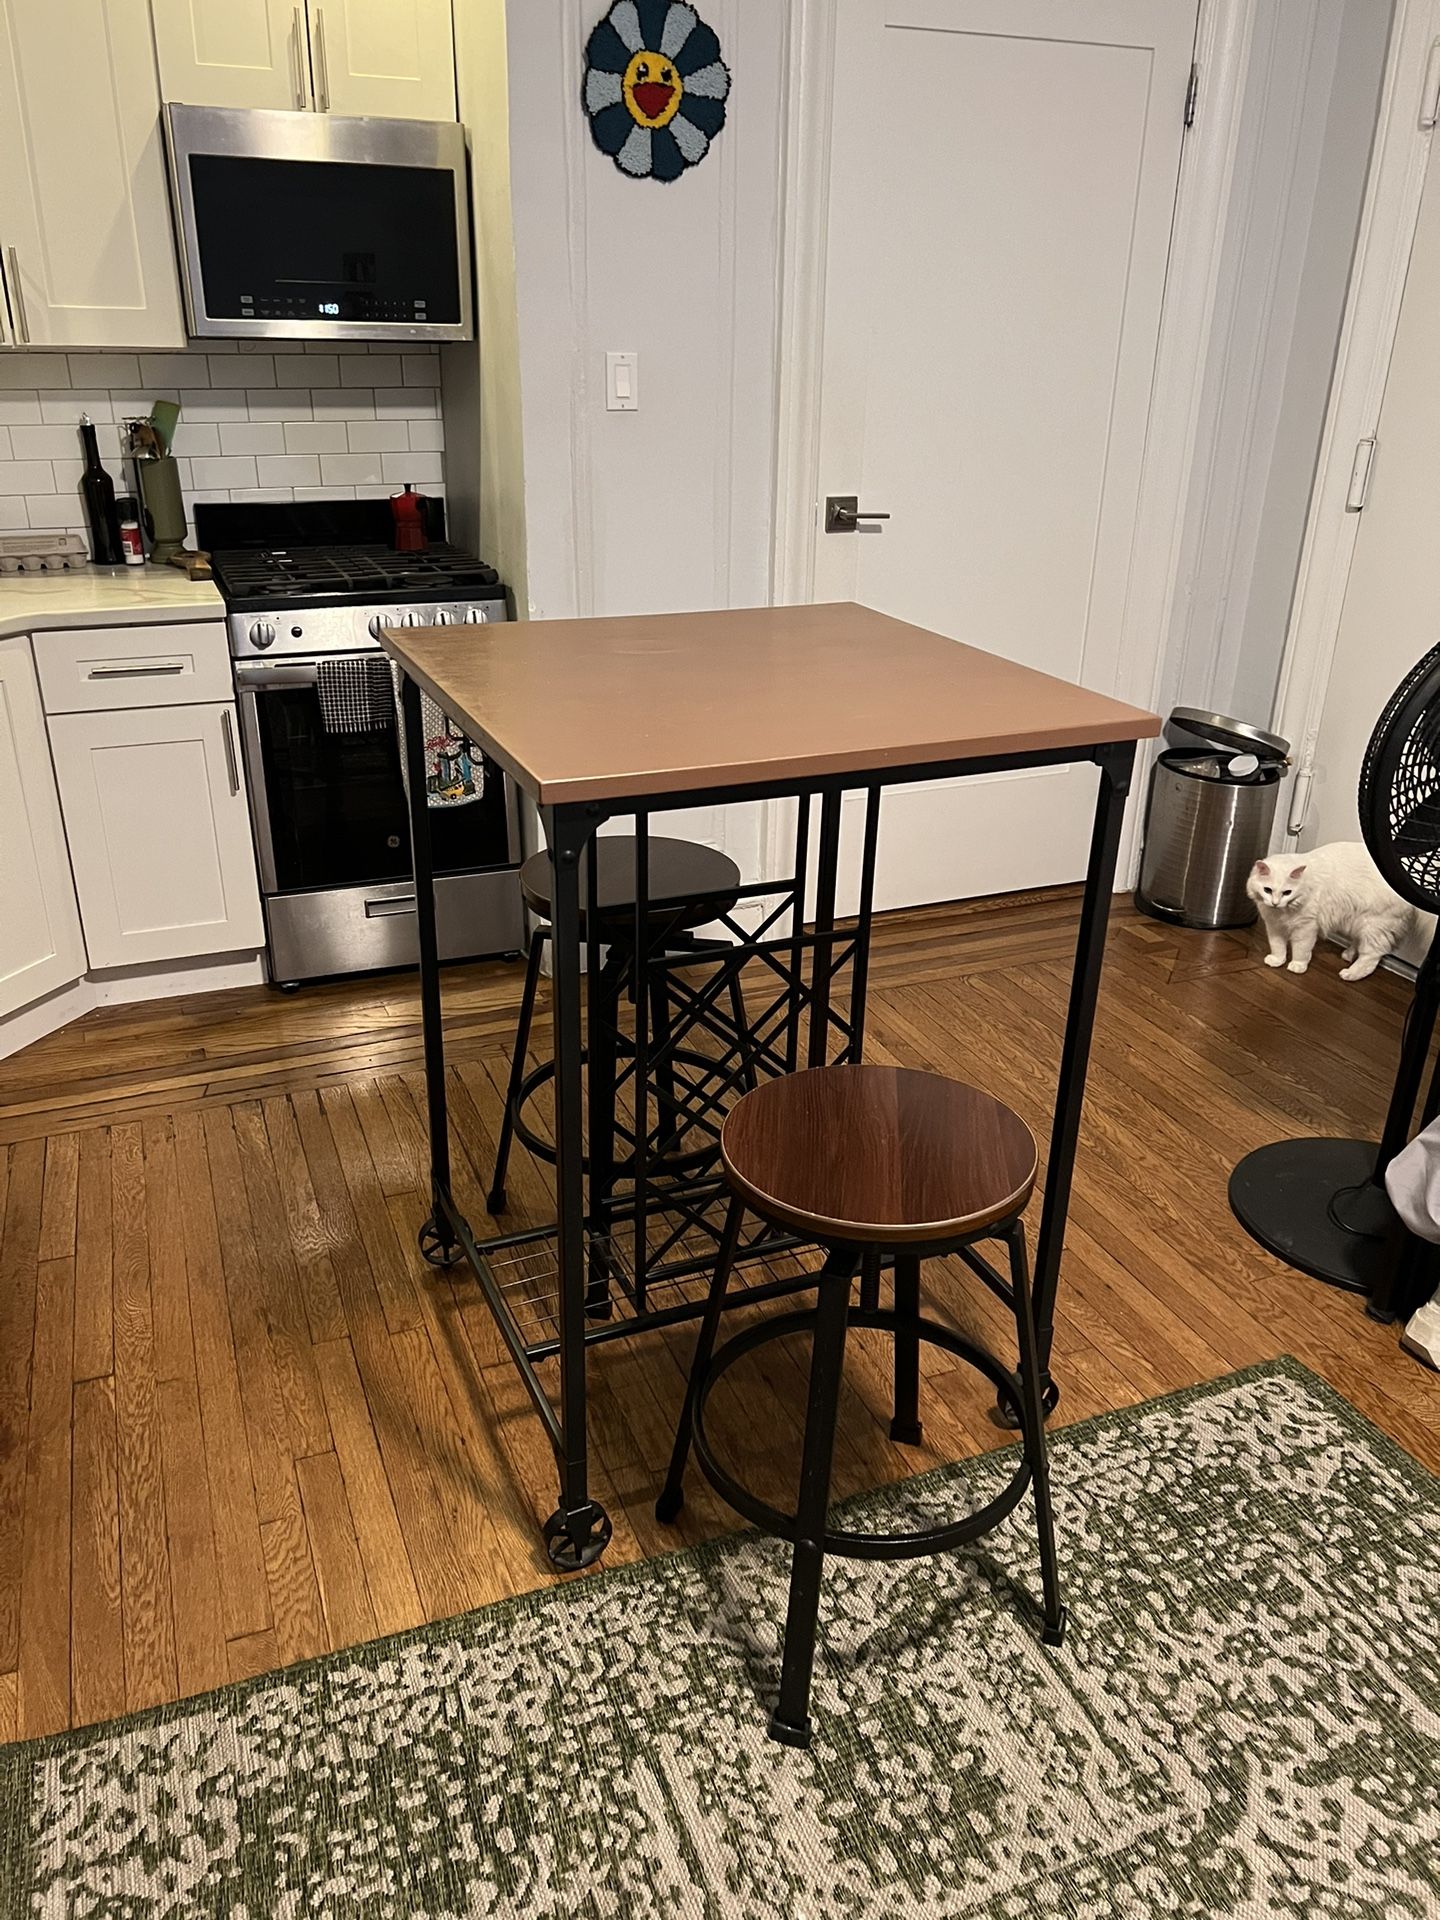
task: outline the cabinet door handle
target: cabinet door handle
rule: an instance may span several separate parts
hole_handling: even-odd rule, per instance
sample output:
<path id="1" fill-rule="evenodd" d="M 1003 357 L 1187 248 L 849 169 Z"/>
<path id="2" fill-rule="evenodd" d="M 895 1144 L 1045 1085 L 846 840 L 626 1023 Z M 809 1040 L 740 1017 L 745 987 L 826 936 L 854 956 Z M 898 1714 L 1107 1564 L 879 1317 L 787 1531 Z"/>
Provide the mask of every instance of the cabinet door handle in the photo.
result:
<path id="1" fill-rule="evenodd" d="M 222 737 L 226 759 L 228 776 L 231 795 L 237 797 L 240 792 L 240 778 L 231 710 L 227 707 L 222 710 L 221 719 Z"/>
<path id="2" fill-rule="evenodd" d="M 302 110 L 309 106 L 309 92 L 306 74 L 306 40 L 304 10 L 303 5 L 296 5 L 293 9 L 292 40 L 292 65 L 296 106 Z"/>
<path id="3" fill-rule="evenodd" d="M 6 249 L 7 269 L 7 288 L 10 292 L 13 303 L 16 329 L 21 344 L 30 345 L 30 337 L 16 249 L 13 245 Z"/>
<path id="4" fill-rule="evenodd" d="M 100 666 L 89 668 L 86 678 L 90 680 L 103 680 L 115 678 L 170 676 L 182 674 L 185 670 L 184 662 L 159 664 Z"/>
<path id="5" fill-rule="evenodd" d="M 320 110 L 329 112 L 330 107 L 330 92 L 328 72 L 328 56 L 323 8 L 317 6 L 314 13 L 318 103 Z"/>
<path id="6" fill-rule="evenodd" d="M 414 894 L 382 899 L 367 900 L 364 904 L 365 915 L 369 919 L 408 916 L 415 914 L 418 908 Z"/>

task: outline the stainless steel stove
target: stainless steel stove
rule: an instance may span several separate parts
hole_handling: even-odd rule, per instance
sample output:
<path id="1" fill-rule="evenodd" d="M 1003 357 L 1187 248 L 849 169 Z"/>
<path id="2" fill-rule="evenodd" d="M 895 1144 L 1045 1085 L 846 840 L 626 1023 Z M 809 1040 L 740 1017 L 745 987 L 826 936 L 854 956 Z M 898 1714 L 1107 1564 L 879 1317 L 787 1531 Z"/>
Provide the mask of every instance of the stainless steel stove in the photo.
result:
<path id="1" fill-rule="evenodd" d="M 383 500 L 288 503 L 212 503 L 196 508 L 197 533 L 225 602 L 273 982 L 282 986 L 352 972 L 413 964 L 417 957 L 408 826 L 397 726 L 378 635 L 385 625 L 485 625 L 508 618 L 504 591 L 493 569 L 444 541 L 441 504 L 430 502 L 432 544 L 421 553 L 397 553 L 389 545 L 390 503 Z M 508 779 L 445 729 L 429 742 L 437 766 L 430 814 L 442 959 L 517 951 L 523 944 L 518 805 Z M 464 779 L 452 772 L 463 757 Z"/>

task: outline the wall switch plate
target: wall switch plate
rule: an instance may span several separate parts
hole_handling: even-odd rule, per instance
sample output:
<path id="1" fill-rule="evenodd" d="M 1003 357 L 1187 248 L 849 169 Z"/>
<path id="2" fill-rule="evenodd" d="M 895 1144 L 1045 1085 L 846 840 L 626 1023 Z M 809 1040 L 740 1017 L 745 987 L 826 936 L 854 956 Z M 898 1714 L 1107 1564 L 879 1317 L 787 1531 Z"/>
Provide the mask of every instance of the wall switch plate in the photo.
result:
<path id="1" fill-rule="evenodd" d="M 606 405 L 608 411 L 639 411 L 638 374 L 638 354 L 634 352 L 606 352 L 607 381 L 606 386 Z"/>

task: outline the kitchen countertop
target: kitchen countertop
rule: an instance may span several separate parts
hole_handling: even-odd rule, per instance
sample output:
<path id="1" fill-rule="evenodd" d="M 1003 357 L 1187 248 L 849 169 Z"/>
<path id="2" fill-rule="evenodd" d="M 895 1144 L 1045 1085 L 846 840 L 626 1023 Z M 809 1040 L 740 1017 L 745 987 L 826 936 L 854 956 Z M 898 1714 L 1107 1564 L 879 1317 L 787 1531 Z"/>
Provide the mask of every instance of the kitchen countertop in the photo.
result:
<path id="1" fill-rule="evenodd" d="M 144 567 L 90 568 L 52 573 L 0 574 L 0 638 L 52 628 L 159 623 L 224 617 L 224 601 L 212 581 L 193 581 L 175 567 Z"/>

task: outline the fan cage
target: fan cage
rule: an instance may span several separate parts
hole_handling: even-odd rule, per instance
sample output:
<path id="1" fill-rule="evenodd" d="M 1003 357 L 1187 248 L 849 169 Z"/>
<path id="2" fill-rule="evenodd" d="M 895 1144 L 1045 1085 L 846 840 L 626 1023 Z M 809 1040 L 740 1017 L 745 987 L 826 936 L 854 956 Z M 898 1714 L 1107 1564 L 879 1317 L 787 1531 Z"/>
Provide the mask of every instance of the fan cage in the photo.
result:
<path id="1" fill-rule="evenodd" d="M 1412 669 L 1389 700 L 1371 736 L 1362 765 L 1358 799 L 1361 829 L 1367 848 L 1386 881 L 1409 904 L 1427 913 L 1440 913 L 1440 648 L 1437 644 Z"/>

